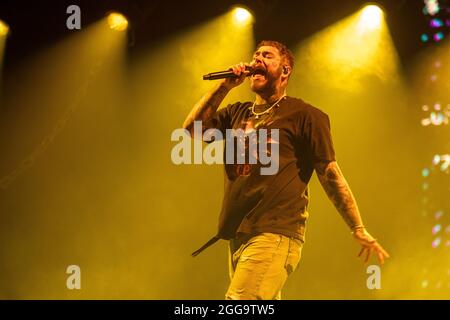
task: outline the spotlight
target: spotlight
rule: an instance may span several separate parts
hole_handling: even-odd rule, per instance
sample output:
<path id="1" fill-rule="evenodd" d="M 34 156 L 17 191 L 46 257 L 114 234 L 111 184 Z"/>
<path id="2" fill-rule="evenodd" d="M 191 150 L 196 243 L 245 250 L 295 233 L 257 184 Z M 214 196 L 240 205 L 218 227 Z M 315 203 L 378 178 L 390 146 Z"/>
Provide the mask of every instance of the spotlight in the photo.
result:
<path id="1" fill-rule="evenodd" d="M 360 28 L 363 30 L 372 30 L 379 29 L 381 26 L 382 19 L 383 15 L 383 11 L 382 10 L 379 6 L 375 5 L 367 5 L 363 10 L 360 19 Z"/>
<path id="2" fill-rule="evenodd" d="M 443 32 L 440 32 L 436 33 L 433 37 L 433 39 L 437 42 L 441 41 L 444 37 L 444 33 Z"/>
<path id="3" fill-rule="evenodd" d="M 8 25 L 4 22 L 0 20 L 0 36 L 7 36 L 9 32 L 9 29 Z"/>
<path id="4" fill-rule="evenodd" d="M 124 31 L 126 30 L 128 26 L 128 22 L 127 18 L 123 15 L 119 13 L 113 12 L 108 15 L 108 24 L 111 29 L 118 31 Z"/>
<path id="5" fill-rule="evenodd" d="M 433 28 L 439 28 L 443 26 L 444 26 L 444 22 L 441 19 L 435 18 L 430 21 L 430 27 Z"/>
<path id="6" fill-rule="evenodd" d="M 432 17 L 440 11 L 439 3 L 438 0 L 425 0 L 425 6 L 423 10 L 424 14 L 430 14 Z"/>
<path id="7" fill-rule="evenodd" d="M 246 9 L 241 7 L 235 7 L 233 11 L 233 17 L 235 22 L 240 25 L 245 25 L 251 22 L 252 18 L 252 15 L 249 10 Z"/>

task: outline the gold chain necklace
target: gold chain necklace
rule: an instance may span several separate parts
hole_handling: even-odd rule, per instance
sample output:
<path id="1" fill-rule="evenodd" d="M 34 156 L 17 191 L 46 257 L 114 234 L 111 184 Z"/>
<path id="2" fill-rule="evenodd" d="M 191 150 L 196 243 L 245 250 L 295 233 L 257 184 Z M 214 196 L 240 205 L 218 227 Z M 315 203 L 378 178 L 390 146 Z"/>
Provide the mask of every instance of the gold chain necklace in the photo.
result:
<path id="1" fill-rule="evenodd" d="M 285 94 L 281 97 L 267 109 L 262 112 L 257 113 L 257 112 L 254 111 L 255 103 L 256 105 L 256 100 L 250 108 L 251 111 L 254 116 L 255 114 L 255 119 L 259 119 L 260 116 L 266 113 L 267 113 L 276 105 L 284 98 L 286 97 L 286 94 Z"/>

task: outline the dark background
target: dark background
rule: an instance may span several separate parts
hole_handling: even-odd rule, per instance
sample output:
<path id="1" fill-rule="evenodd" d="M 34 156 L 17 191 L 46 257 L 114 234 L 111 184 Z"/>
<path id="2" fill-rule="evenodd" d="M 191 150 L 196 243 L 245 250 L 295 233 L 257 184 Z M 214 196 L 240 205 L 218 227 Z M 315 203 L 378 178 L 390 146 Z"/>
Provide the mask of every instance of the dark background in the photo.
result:
<path id="1" fill-rule="evenodd" d="M 255 17 L 254 29 L 256 41 L 267 39 L 274 39 L 293 45 L 324 28 L 355 12 L 369 2 L 358 0 L 284 1 L 278 0 L 234 1 L 225 0 L 203 1 L 167 1 L 157 0 L 55 1 L 46 0 L 41 1 L 1 0 L 0 5 L 1 18 L 9 24 L 11 31 L 8 41 L 5 68 L 7 73 L 17 61 L 43 46 L 51 45 L 67 35 L 66 20 L 68 15 L 62 14 L 70 4 L 80 5 L 82 16 L 82 25 L 87 25 L 100 19 L 110 10 L 116 10 L 126 15 L 131 24 L 129 49 L 131 56 L 144 47 L 157 45 L 158 41 L 170 35 L 229 11 L 232 6 L 239 4 L 246 6 L 252 11 Z M 376 2 L 385 9 L 386 19 L 401 60 L 405 66 L 422 47 L 419 37 L 426 28 L 426 21 L 421 12 L 423 1 L 417 0 L 382 0 Z M 298 28 L 300 22 L 302 27 Z"/>

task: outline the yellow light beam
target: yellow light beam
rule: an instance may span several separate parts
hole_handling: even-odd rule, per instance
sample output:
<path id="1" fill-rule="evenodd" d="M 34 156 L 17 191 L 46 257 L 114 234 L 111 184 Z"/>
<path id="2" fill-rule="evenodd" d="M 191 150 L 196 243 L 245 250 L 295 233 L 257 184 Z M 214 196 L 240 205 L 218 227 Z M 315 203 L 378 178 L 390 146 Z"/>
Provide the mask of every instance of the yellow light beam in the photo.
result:
<path id="1" fill-rule="evenodd" d="M 143 57 L 137 65 L 135 79 L 139 78 L 135 86 L 138 97 L 140 93 L 147 98 L 141 98 L 145 105 L 152 96 L 166 95 L 169 100 L 175 99 L 174 104 L 182 109 L 175 112 L 184 115 L 199 97 L 211 87 L 214 83 L 202 80 L 202 75 L 215 70 L 225 69 L 236 63 L 250 61 L 254 48 L 253 30 L 252 25 L 236 25 L 234 8 L 230 11 L 199 26 L 195 26 L 169 39 Z M 250 98 L 254 97 L 248 94 L 248 87 L 244 84 L 231 92 L 223 103 L 224 105 L 230 99 L 242 98 L 242 94 Z M 144 84 L 150 81 L 149 75 L 153 75 L 159 79 L 160 88 L 151 94 L 151 90 Z M 172 86 L 167 86 L 167 82 L 177 86 L 178 96 L 183 96 L 183 100 L 174 98 Z M 175 82 L 172 74 L 178 74 Z"/>
<path id="2" fill-rule="evenodd" d="M 1 20 L 0 21 L 0 80 L 1 80 L 3 64 L 4 51 L 6 43 L 6 39 L 8 35 L 9 31 L 9 27 L 6 23 Z M 0 89 L 0 95 L 1 93 L 1 87 Z"/>
<path id="3" fill-rule="evenodd" d="M 9 27 L 6 23 L 1 20 L 0 21 L 0 36 L 7 36 L 9 32 Z"/>
<path id="4" fill-rule="evenodd" d="M 308 69 L 312 69 L 315 83 L 323 82 L 324 85 L 352 92 L 357 92 L 364 89 L 364 80 L 371 76 L 383 82 L 398 80 L 399 72 L 399 61 L 396 49 L 392 41 L 382 10 L 378 6 L 369 5 L 354 14 L 321 31 L 297 47 L 295 51 L 297 61 L 304 66 L 296 71 L 301 73 Z M 308 74 L 308 80 L 312 76 Z M 303 80 L 306 75 L 302 74 Z"/>

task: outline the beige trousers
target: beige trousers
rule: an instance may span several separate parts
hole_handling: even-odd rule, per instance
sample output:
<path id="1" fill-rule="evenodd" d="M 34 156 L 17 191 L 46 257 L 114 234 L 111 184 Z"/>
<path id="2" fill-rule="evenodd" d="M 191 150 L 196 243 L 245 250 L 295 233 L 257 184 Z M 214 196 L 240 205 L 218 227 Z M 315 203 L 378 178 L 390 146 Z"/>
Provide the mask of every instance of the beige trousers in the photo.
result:
<path id="1" fill-rule="evenodd" d="M 297 267 L 300 260 L 302 247 L 303 245 L 302 241 L 279 234 L 269 233 L 263 233 L 244 239 L 234 239 L 230 240 L 229 263 L 229 267 L 231 283 L 226 294 L 225 298 L 231 300 L 266 300 L 281 299 L 281 291 L 288 277 Z"/>

